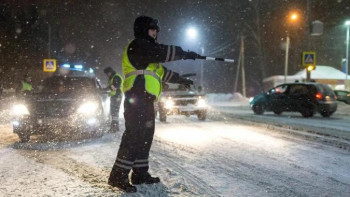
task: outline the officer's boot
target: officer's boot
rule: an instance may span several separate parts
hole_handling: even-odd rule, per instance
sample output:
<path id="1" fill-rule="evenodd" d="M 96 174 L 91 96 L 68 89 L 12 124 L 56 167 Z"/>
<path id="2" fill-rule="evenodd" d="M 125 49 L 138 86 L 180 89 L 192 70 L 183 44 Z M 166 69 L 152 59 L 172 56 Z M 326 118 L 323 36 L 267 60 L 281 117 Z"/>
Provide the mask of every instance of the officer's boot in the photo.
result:
<path id="1" fill-rule="evenodd" d="M 161 180 L 157 177 L 152 177 L 148 172 L 139 174 L 137 174 L 133 172 L 132 172 L 131 176 L 131 180 L 132 184 L 136 185 L 143 184 L 153 184 L 161 182 L 159 181 Z"/>
<path id="2" fill-rule="evenodd" d="M 133 193 L 137 192 L 137 188 L 129 183 L 129 181 L 128 177 L 129 171 L 118 168 L 113 167 L 108 180 L 108 184 L 113 187 L 116 187 L 128 193 Z"/>

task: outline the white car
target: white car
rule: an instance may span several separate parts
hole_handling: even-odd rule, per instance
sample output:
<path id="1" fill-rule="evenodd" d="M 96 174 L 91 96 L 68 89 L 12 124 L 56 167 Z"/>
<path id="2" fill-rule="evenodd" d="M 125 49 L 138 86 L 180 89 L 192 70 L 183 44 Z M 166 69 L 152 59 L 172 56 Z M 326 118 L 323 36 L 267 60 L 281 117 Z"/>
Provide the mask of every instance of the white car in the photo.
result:
<path id="1" fill-rule="evenodd" d="M 192 115 L 197 115 L 199 120 L 205 120 L 207 112 L 207 105 L 205 99 L 205 95 L 198 91 L 202 88 L 197 88 L 192 85 L 188 87 L 180 84 L 173 84 L 167 83 L 163 85 L 163 91 L 160 97 L 159 101 L 156 105 L 156 111 L 159 112 L 159 118 L 161 122 L 166 122 L 167 116 L 170 115 L 184 115 L 188 117 Z"/>

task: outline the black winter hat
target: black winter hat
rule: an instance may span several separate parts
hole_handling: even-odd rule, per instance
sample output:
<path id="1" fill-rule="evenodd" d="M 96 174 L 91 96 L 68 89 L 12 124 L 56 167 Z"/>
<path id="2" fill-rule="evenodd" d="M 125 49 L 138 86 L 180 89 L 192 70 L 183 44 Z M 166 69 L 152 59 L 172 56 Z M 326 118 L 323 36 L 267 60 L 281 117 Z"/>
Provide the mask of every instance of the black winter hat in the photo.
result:
<path id="1" fill-rule="evenodd" d="M 158 25 L 158 20 L 147 16 L 140 16 L 136 18 L 134 24 L 134 36 L 137 37 L 141 37 L 148 36 L 148 30 L 151 29 L 156 29 L 158 33 L 160 30 L 160 29 Z"/>
<path id="2" fill-rule="evenodd" d="M 104 72 L 105 74 L 110 73 L 115 73 L 115 71 L 110 67 L 108 67 L 104 69 Z"/>

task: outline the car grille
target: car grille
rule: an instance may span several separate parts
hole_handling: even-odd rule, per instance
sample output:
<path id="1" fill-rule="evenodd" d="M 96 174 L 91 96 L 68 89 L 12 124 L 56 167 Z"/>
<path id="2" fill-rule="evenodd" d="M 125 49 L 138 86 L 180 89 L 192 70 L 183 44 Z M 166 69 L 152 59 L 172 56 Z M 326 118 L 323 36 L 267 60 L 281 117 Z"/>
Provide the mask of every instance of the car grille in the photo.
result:
<path id="1" fill-rule="evenodd" d="M 190 104 L 194 104 L 192 105 L 196 104 L 196 100 L 194 99 L 188 99 L 184 100 L 175 100 L 174 99 L 175 105 L 180 106 L 185 106 Z"/>
<path id="2" fill-rule="evenodd" d="M 40 101 L 36 103 L 35 110 L 35 114 L 40 117 L 65 117 L 71 114 L 76 110 L 73 108 L 74 104 L 72 101 Z"/>

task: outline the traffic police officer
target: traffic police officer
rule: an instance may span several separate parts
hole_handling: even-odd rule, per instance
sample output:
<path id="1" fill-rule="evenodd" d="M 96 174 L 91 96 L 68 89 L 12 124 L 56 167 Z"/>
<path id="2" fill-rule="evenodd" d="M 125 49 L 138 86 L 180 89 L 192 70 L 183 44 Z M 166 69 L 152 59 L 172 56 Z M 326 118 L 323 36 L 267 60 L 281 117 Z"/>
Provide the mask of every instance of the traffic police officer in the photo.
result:
<path id="1" fill-rule="evenodd" d="M 16 95 L 19 96 L 24 96 L 28 94 L 32 91 L 31 77 L 30 78 L 29 74 L 25 74 L 19 85 L 17 86 L 16 91 Z"/>
<path id="2" fill-rule="evenodd" d="M 108 184 L 112 186 L 117 187 L 127 192 L 136 192 L 136 187 L 132 185 L 142 184 L 151 184 L 160 182 L 159 177 L 153 177 L 148 173 L 149 167 L 149 163 L 148 159 L 151 146 L 153 140 L 155 121 L 154 102 L 157 100 L 162 89 L 162 82 L 177 83 L 189 86 L 194 81 L 180 77 L 178 73 L 172 71 L 162 66 L 160 63 L 184 59 L 195 59 L 201 56 L 196 53 L 183 51 L 181 47 L 169 45 L 158 44 L 156 41 L 159 30 L 158 21 L 150 17 L 145 16 L 141 16 L 135 19 L 134 28 L 134 33 L 135 39 L 126 46 L 123 55 L 122 64 L 123 74 L 125 79 L 123 85 L 123 91 L 125 95 L 124 107 L 125 111 L 124 114 L 126 131 L 123 134 L 116 160 L 110 174 Z M 131 184 L 129 183 L 128 174 L 132 169 L 131 180 Z"/>
<path id="3" fill-rule="evenodd" d="M 110 98 L 110 108 L 112 119 L 111 126 L 109 132 L 113 133 L 119 131 L 119 111 L 122 98 L 122 90 L 123 78 L 118 74 L 110 67 L 106 67 L 108 68 L 104 69 L 104 73 L 108 76 L 109 80 L 108 84 L 108 88 L 111 90 L 109 94 Z"/>

